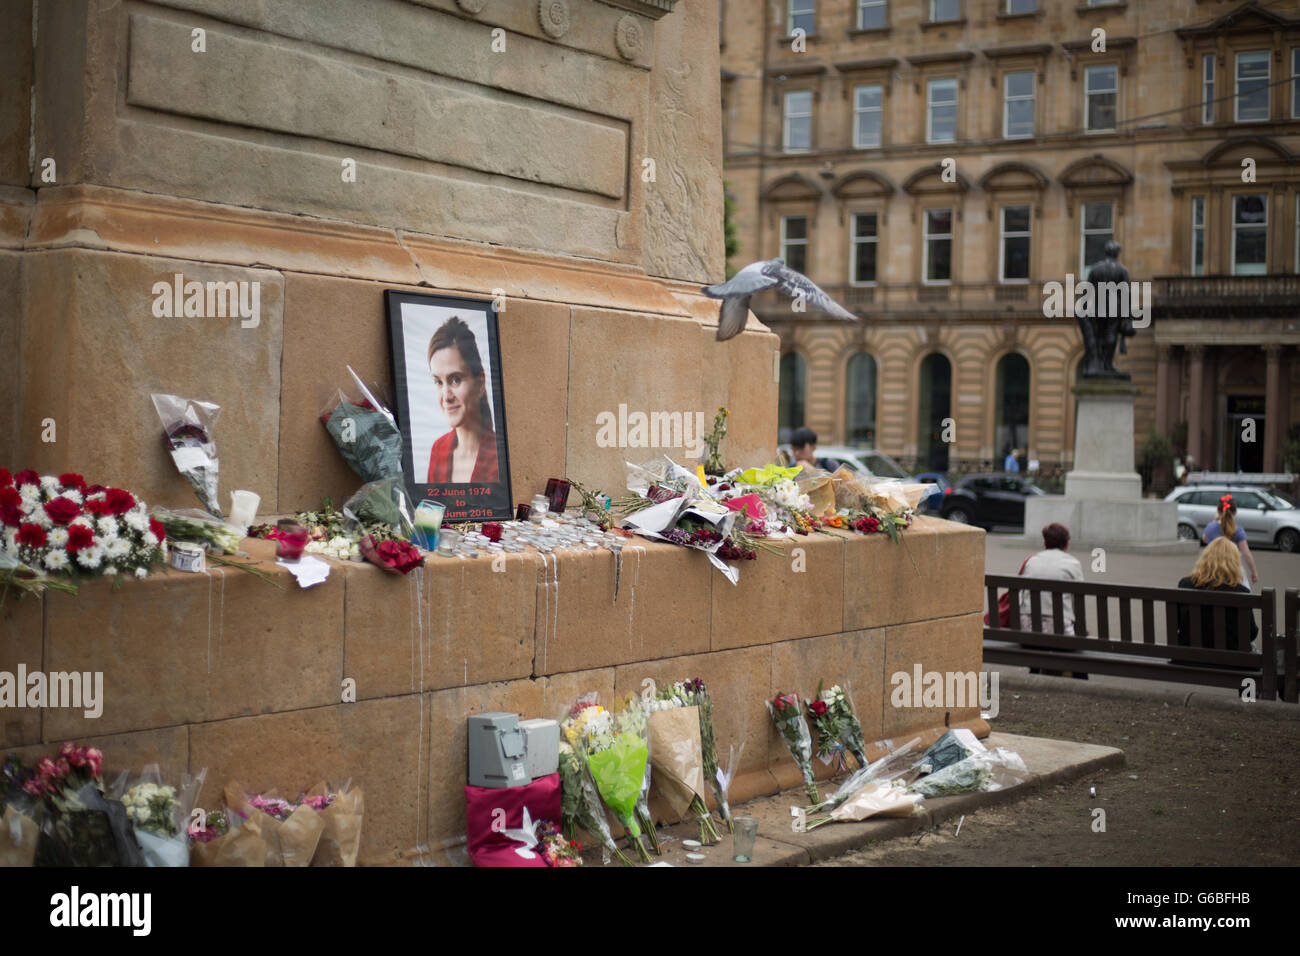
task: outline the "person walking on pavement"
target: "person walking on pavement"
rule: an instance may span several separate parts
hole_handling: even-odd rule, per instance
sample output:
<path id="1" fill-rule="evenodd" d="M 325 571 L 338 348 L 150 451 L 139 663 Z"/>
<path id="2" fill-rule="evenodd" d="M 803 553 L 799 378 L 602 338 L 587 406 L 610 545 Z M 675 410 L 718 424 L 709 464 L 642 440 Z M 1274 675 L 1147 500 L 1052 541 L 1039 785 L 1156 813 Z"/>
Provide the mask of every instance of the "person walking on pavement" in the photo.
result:
<path id="1" fill-rule="evenodd" d="M 1234 544 L 1240 553 L 1243 570 L 1242 578 L 1245 578 L 1248 569 L 1250 582 L 1252 586 L 1259 582 L 1259 575 L 1247 539 L 1245 531 L 1238 526 L 1236 520 L 1236 506 L 1232 501 L 1231 493 L 1221 496 L 1216 519 L 1208 524 L 1203 535 L 1203 543 L 1208 544 L 1220 537 L 1226 538 Z"/>

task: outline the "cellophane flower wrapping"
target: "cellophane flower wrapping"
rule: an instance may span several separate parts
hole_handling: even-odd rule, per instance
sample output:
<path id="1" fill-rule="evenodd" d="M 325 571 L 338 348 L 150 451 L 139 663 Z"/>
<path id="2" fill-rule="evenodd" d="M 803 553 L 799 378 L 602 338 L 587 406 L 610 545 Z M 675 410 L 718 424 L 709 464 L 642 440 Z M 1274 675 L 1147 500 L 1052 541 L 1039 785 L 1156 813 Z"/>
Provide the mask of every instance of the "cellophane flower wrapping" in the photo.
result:
<path id="1" fill-rule="evenodd" d="M 32 776 L 32 771 L 24 765 L 18 756 L 11 754 L 0 763 L 0 867 L 24 867 L 33 866 L 40 829 L 42 806 L 38 798 L 26 792 L 22 787 Z"/>
<path id="2" fill-rule="evenodd" d="M 846 693 L 840 685 L 835 685 L 825 691 L 819 683 L 817 698 L 807 702 L 808 713 L 819 733 L 817 754 L 821 757 L 828 757 L 834 753 L 838 744 L 852 754 L 859 768 L 867 766 L 864 735 Z"/>
<path id="3" fill-rule="evenodd" d="M 908 774 L 916 766 L 921 737 L 915 737 L 889 753 L 855 771 L 825 800 L 806 808 L 807 813 L 823 812 L 839 806 L 869 782 L 888 782 Z"/>
<path id="4" fill-rule="evenodd" d="M 330 395 L 322 409 L 321 420 L 349 467 L 365 482 L 401 477 L 402 438 L 392 413 L 372 393 L 356 397 L 347 394 L 344 389 L 335 389 Z"/>
<path id="5" fill-rule="evenodd" d="M 558 770 L 561 782 L 561 824 L 569 841 L 575 840 L 579 831 L 584 831 L 600 842 L 607 863 L 610 853 L 626 864 L 630 863 L 615 843 L 597 790 L 580 752 L 568 740 L 562 740 L 559 746 Z"/>
<path id="6" fill-rule="evenodd" d="M 223 554 L 234 554 L 238 552 L 241 538 L 240 530 L 228 524 L 221 518 L 198 509 L 178 509 L 154 508 L 152 517 L 162 525 L 168 538 L 174 541 L 184 541 L 205 545 L 211 551 Z"/>
<path id="7" fill-rule="evenodd" d="M 610 836 L 601 801 L 608 805 L 628 831 L 630 840 L 639 848 L 638 857 L 647 858 L 644 848 L 632 834 L 634 828 L 639 831 L 634 818 L 635 803 L 640 791 L 648 749 L 643 742 L 626 736 L 618 751 L 612 750 L 616 736 L 612 714 L 598 703 L 595 693 L 580 697 L 561 722 L 561 781 L 565 787 L 580 786 L 583 797 L 575 807 L 587 819 L 578 821 L 593 835 L 601 837 L 603 846 L 626 864 L 632 863 L 618 848 Z M 584 773 L 575 773 L 562 766 L 569 761 L 576 762 Z M 625 815 L 610 802 L 611 797 L 623 806 Z M 592 761 L 590 756 L 607 750 L 611 752 Z M 572 801 L 567 804 L 562 799 L 562 810 L 574 808 Z M 595 807 L 591 806 L 592 794 L 596 796 Z M 606 788 L 600 785 L 603 776 Z M 639 748 L 640 764 L 636 759 Z"/>
<path id="8" fill-rule="evenodd" d="M 364 485 L 345 502 L 342 509 L 347 530 L 360 538 L 379 529 L 387 532 L 405 541 L 410 541 L 414 533 L 414 511 L 402 479 L 398 477 L 373 481 Z"/>
<path id="9" fill-rule="evenodd" d="M 152 764 L 144 767 L 137 777 L 120 785 L 121 800 L 133 825 L 136 840 L 146 865 L 150 867 L 180 867 L 189 865 L 190 855 L 188 828 L 190 814 L 206 776 L 206 768 L 195 775 L 183 774 L 178 785 L 174 786 L 163 783 L 159 765 Z"/>
<path id="10" fill-rule="evenodd" d="M 645 702 L 637 695 L 628 695 L 615 702 L 612 708 L 616 727 L 623 731 L 635 734 L 646 741 L 647 757 L 640 790 L 635 809 L 635 816 L 643 834 L 657 854 L 662 852 L 662 846 L 648 804 L 648 800 L 652 782 L 652 761 L 653 747 Z"/>
<path id="11" fill-rule="evenodd" d="M 37 764 L 33 775 L 23 783 L 25 792 L 42 800 L 44 807 L 35 860 L 37 866 L 81 867 L 120 866 L 143 866 L 144 862 L 136 845 L 131 824 L 121 803 L 116 800 L 105 799 L 101 771 L 103 755 L 97 748 L 78 746 L 69 742 L 62 744 L 56 757 L 44 757 Z"/>
<path id="12" fill-rule="evenodd" d="M 1027 767 L 1018 754 L 1005 748 L 981 751 L 914 782 L 909 786 L 912 791 L 927 797 L 935 797 L 982 791 L 996 791 L 1024 782 L 1028 777 Z"/>
<path id="13" fill-rule="evenodd" d="M 164 439 L 175 465 L 190 483 L 204 508 L 217 517 L 222 517 L 218 495 L 219 464 L 212 432 L 222 409 L 218 405 L 169 394 L 153 393 L 151 397 L 164 429 Z"/>
<path id="14" fill-rule="evenodd" d="M 811 803 L 818 804 L 819 798 L 813 774 L 811 734 L 804 718 L 802 702 L 797 694 L 779 694 L 774 699 L 767 701 L 767 707 L 776 727 L 802 774 L 807 795 Z"/>

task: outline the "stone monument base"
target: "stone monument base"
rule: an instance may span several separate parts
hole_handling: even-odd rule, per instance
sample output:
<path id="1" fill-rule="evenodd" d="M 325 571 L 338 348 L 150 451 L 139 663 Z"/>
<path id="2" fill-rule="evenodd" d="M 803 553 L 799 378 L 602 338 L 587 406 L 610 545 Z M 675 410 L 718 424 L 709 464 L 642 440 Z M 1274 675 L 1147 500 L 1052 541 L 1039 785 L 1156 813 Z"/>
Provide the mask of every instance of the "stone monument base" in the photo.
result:
<path id="1" fill-rule="evenodd" d="M 1049 495 L 1032 497 L 1025 501 L 1025 543 L 1041 549 L 1041 527 L 1057 521 L 1070 529 L 1072 549 L 1077 551 L 1098 546 L 1114 550 L 1159 553 L 1196 553 L 1197 543 L 1177 540 L 1177 506 L 1174 502 L 1128 497 L 1103 497 L 1089 498 Z"/>
<path id="2" fill-rule="evenodd" d="M 1040 528 L 1055 521 L 1067 526 L 1077 549 L 1100 547 L 1117 550 L 1176 553 L 1195 550 L 1194 544 L 1177 540 L 1177 504 L 1142 497 L 1141 478 L 1134 468 L 1134 402 L 1140 390 L 1127 379 L 1086 379 L 1073 389 L 1077 399 L 1077 415 L 1074 469 L 1066 475 L 1064 496 L 1033 496 L 1025 501 L 1025 543 L 1041 546 Z"/>

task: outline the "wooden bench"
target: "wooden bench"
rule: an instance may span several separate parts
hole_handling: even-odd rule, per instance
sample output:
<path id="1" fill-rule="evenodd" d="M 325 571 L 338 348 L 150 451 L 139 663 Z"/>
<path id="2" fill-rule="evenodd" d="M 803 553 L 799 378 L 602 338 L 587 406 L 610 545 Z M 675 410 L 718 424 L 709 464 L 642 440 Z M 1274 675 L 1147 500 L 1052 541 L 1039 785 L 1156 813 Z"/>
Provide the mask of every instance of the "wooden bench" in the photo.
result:
<path id="1" fill-rule="evenodd" d="M 1155 588 L 986 574 L 985 583 L 990 616 L 984 631 L 984 661 L 1077 673 L 1092 673 L 1232 688 L 1242 692 L 1247 678 L 1253 680 L 1257 699 L 1297 701 L 1297 645 L 1300 641 L 1300 604 L 1295 587 L 1286 591 L 1281 634 L 1276 627 L 1274 589 L 1252 594 L 1173 588 Z M 999 591 L 1009 591 L 1011 607 L 1010 626 L 1003 628 L 997 618 Z M 1229 650 L 1226 645 L 1226 622 L 1231 614 L 1245 649 Z M 1178 644 L 1178 605 L 1186 606 L 1190 647 Z M 1062 595 L 1073 595 L 1074 635 L 1065 634 Z M 1022 628 L 1019 593 L 1029 592 L 1031 630 Z M 1258 612 L 1260 651 L 1250 651 L 1250 618 Z M 1209 607 L 1213 623 L 1210 634 L 1203 633 L 1202 610 Z M 1053 595 L 1051 615 L 1042 614 L 1044 593 Z M 1050 618 L 1051 630 L 1043 629 L 1044 616 Z"/>

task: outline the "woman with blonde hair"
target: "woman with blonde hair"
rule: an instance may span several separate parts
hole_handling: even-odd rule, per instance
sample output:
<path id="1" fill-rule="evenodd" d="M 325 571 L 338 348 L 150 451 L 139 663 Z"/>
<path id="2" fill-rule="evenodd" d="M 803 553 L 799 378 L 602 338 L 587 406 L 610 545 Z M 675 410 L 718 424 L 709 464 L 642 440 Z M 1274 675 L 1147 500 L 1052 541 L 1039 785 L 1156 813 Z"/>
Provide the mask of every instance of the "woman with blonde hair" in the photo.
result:
<path id="1" fill-rule="evenodd" d="M 1259 577 L 1253 557 L 1248 544 L 1245 531 L 1238 526 L 1236 519 L 1237 508 L 1230 494 L 1225 494 L 1220 498 L 1216 519 L 1208 524 L 1203 535 L 1203 542 L 1208 544 L 1221 536 L 1232 542 L 1240 552 L 1242 566 L 1249 569 L 1251 585 L 1258 583 Z"/>
<path id="2" fill-rule="evenodd" d="M 1240 556 L 1229 537 L 1220 536 L 1213 539 L 1200 556 L 1191 574 L 1178 582 L 1178 587 L 1206 591 L 1219 591 L 1251 594 L 1250 589 L 1243 584 Z M 1250 644 L 1259 633 L 1252 611 L 1250 615 L 1250 637 L 1243 642 L 1238 632 L 1238 609 L 1229 608 L 1224 612 L 1224 650 L 1250 650 Z M 1208 649 L 1216 647 L 1214 609 L 1209 606 L 1201 606 L 1201 646 Z M 1178 605 L 1178 644 L 1191 647 L 1190 606 Z"/>

